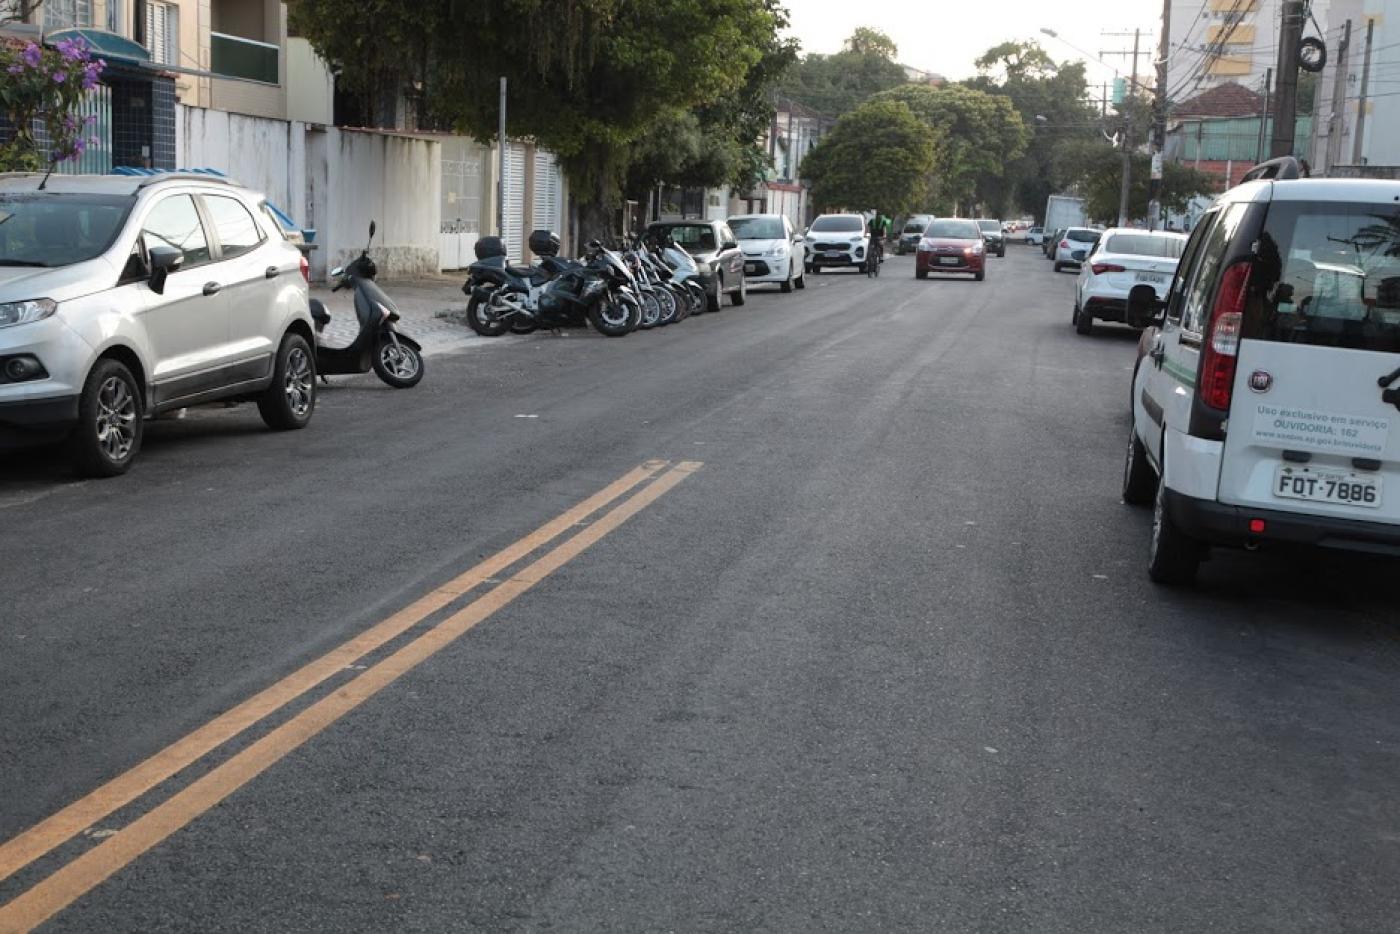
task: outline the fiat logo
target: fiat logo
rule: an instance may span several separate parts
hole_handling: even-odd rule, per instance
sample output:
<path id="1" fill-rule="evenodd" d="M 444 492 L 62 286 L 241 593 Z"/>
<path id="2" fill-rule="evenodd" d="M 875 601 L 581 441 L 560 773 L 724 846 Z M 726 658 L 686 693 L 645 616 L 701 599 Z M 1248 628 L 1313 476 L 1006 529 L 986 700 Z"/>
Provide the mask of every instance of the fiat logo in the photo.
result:
<path id="1" fill-rule="evenodd" d="M 1271 374 L 1262 370 L 1256 370 L 1249 376 L 1249 388 L 1256 393 L 1265 393 L 1271 389 L 1273 382 L 1273 378 Z"/>

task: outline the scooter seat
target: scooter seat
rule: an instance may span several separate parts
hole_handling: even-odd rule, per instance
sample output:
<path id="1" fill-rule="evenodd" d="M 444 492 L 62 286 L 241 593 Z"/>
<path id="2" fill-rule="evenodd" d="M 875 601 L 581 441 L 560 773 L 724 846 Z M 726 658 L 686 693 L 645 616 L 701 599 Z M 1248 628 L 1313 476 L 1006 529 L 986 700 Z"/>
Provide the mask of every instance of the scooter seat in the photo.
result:
<path id="1" fill-rule="evenodd" d="M 509 274 L 521 278 L 531 278 L 537 271 L 536 267 L 526 266 L 512 266 L 508 265 L 506 269 Z"/>

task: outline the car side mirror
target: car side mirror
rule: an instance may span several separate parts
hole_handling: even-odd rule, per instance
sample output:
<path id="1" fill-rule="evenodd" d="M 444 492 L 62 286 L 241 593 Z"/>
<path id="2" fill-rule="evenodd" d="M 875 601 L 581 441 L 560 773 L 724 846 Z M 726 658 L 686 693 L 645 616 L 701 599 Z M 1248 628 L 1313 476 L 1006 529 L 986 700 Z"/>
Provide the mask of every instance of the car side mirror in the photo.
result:
<path id="1" fill-rule="evenodd" d="M 1086 252 L 1083 250 L 1076 250 L 1071 253 L 1071 259 L 1076 262 L 1083 262 L 1086 257 Z"/>
<path id="2" fill-rule="evenodd" d="M 167 278 L 170 273 L 178 270 L 183 263 L 183 252 L 176 248 L 165 246 L 156 246 L 149 249 L 150 276 L 148 281 L 152 291 L 158 294 L 163 294 Z"/>
<path id="3" fill-rule="evenodd" d="M 1126 323 L 1131 327 L 1142 329 L 1159 323 L 1166 305 L 1158 298 L 1155 288 L 1147 284 L 1140 284 L 1131 289 L 1128 296 L 1125 314 Z"/>

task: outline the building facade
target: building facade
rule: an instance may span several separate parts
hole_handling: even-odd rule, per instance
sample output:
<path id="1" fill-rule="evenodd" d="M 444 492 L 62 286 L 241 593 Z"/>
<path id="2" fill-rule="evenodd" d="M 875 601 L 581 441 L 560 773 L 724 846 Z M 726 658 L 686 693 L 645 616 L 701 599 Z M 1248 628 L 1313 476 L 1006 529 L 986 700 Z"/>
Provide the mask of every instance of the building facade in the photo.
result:
<path id="1" fill-rule="evenodd" d="M 1185 100 L 1225 83 L 1235 83 L 1263 92 L 1266 72 L 1277 63 L 1282 0 L 1171 0 L 1168 66 L 1168 92 L 1171 100 Z M 1330 0 L 1312 0 L 1312 17 L 1325 24 Z"/>

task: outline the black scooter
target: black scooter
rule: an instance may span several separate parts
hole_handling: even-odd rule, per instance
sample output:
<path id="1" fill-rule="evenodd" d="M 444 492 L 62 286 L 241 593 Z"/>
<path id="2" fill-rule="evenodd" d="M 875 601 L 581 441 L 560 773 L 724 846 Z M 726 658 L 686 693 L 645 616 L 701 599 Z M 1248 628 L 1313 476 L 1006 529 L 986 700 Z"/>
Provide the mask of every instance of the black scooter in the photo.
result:
<path id="1" fill-rule="evenodd" d="M 316 369 L 326 383 L 328 375 L 365 373 L 372 369 L 386 383 L 395 388 L 411 388 L 421 381 L 424 373 L 424 363 L 419 344 L 396 328 L 400 316 L 393 302 L 374 281 L 378 269 L 368 256 L 368 244 L 360 256 L 346 266 L 333 269 L 330 274 L 335 281 L 332 292 L 347 288 L 354 288 L 354 309 L 359 322 L 359 333 L 349 346 L 337 348 L 322 343 L 322 333 L 332 317 L 318 299 L 310 300 L 310 308 L 317 332 Z M 377 227 L 372 220 L 368 229 L 371 243 Z"/>

